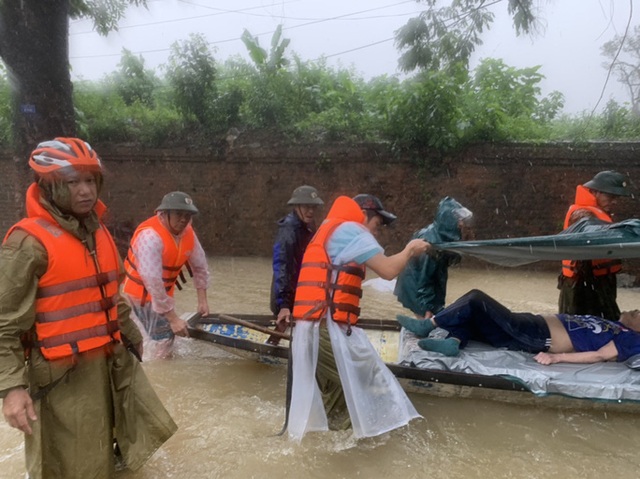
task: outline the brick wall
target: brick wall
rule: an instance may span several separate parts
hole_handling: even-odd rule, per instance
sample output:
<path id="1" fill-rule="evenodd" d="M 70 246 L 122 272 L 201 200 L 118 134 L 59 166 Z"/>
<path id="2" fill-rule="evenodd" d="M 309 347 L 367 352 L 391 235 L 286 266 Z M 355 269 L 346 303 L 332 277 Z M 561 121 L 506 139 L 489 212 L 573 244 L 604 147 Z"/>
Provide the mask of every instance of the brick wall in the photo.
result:
<path id="1" fill-rule="evenodd" d="M 397 214 L 400 220 L 380 238 L 390 254 L 399 251 L 415 230 L 430 223 L 441 198 L 447 195 L 454 197 L 475 213 L 477 238 L 482 239 L 553 234 L 561 230 L 565 211 L 572 202 L 576 184 L 584 183 L 602 169 L 615 169 L 640 182 L 639 144 L 598 143 L 580 146 L 569 144 L 540 145 L 477 146 L 450 157 L 416 153 L 398 156 L 383 145 L 297 145 L 275 140 L 266 141 L 247 138 L 230 149 L 196 149 L 182 148 L 150 150 L 129 146 L 94 145 L 108 170 L 103 198 L 111 210 L 110 223 L 115 226 L 116 235 L 125 241 L 127 232 L 151 214 L 167 191 L 182 190 L 192 195 L 201 213 L 193 222 L 207 253 L 214 255 L 270 255 L 276 220 L 289 211 L 286 204 L 294 188 L 302 184 L 314 184 L 327 204 L 341 194 L 354 195 L 364 191 L 379 196 L 387 209 Z M 19 180 L 24 177 L 11 158 L 0 153 L 0 224 L 2 235 L 17 217 L 16 198 L 23 198 L 24 188 Z M 638 217 L 637 198 L 621 201 L 619 218 Z M 640 275 L 640 265 L 628 261 L 627 271 Z M 556 264 L 539 263 L 532 268 L 557 268 Z"/>

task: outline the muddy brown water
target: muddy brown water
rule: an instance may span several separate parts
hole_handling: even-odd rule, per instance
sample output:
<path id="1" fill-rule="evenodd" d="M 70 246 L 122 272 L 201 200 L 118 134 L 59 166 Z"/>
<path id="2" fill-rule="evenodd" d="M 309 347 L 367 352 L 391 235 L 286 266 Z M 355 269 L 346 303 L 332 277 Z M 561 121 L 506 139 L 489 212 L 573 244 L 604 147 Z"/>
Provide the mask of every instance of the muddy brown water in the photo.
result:
<path id="1" fill-rule="evenodd" d="M 123 479 L 202 478 L 431 478 L 435 479 L 478 478 L 592 478 L 613 477 L 620 479 L 640 477 L 640 416 L 620 413 L 513 405 L 491 401 L 410 394 L 412 401 L 424 418 L 412 422 L 409 426 L 375 438 L 356 440 L 347 432 L 314 433 L 306 436 L 300 445 L 273 435 L 280 430 L 284 417 L 285 368 L 260 364 L 223 352 L 211 344 L 189 339 L 179 341 L 174 360 L 145 362 L 144 368 L 180 429 L 139 471 L 118 474 Z M 450 269 L 449 302 L 472 288 L 482 289 L 510 307 L 521 311 L 554 312 L 557 298 L 555 273 L 512 270 L 473 270 L 462 267 Z M 267 313 L 271 263 L 266 258 L 212 258 L 213 284 L 209 294 L 211 310 L 233 313 Z M 0 429 L 0 478 L 24 478 L 22 435 L 2 422 Z M 390 317 L 403 311 L 391 293 L 366 286 L 363 301 L 363 317 Z M 623 310 L 640 307 L 640 290 L 619 289 L 619 302 Z M 181 313 L 195 308 L 195 293 L 191 288 L 177 293 Z"/>

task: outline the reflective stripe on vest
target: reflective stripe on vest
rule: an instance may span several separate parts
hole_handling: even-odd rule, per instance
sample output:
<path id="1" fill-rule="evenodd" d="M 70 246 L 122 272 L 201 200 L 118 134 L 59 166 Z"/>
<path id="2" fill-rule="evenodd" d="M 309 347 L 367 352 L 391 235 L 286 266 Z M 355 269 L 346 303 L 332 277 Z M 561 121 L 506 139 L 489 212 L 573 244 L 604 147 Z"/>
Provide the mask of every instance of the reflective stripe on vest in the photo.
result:
<path id="1" fill-rule="evenodd" d="M 114 341 L 120 341 L 117 312 L 118 292 L 118 257 L 115 243 L 103 224 L 95 233 L 96 252 L 95 256 L 73 235 L 45 219 L 40 217 L 23 219 L 13 227 L 24 230 L 38 240 L 47 250 L 48 263 L 47 272 L 39 279 L 36 297 L 35 337 L 30 346 L 39 347 L 46 360 L 60 359 L 101 347 Z"/>
<path id="2" fill-rule="evenodd" d="M 359 300 L 362 296 L 361 284 L 365 274 L 365 267 L 354 263 L 350 263 L 343 265 L 335 265 L 330 262 L 326 249 L 326 243 L 333 232 L 344 220 L 327 220 L 322 224 L 306 249 L 303 259 L 297 285 L 293 310 L 293 317 L 297 320 L 319 320 L 325 317 L 329 308 L 333 320 L 347 323 L 351 325 L 356 324 L 360 314 Z"/>
<path id="3" fill-rule="evenodd" d="M 588 210 L 599 219 L 606 222 L 611 223 L 612 219 L 609 215 L 597 206 L 597 202 L 595 196 L 590 193 L 588 189 L 581 185 L 576 188 L 576 202 L 570 206 L 565 217 L 564 226 L 565 229 L 570 226 L 570 219 L 572 214 L 577 210 Z M 620 260 L 614 259 L 592 259 L 590 270 L 594 277 L 603 276 L 620 272 L 622 268 Z M 572 278 L 580 273 L 579 262 L 575 260 L 562 260 L 562 274 L 566 277 Z"/>
<path id="4" fill-rule="evenodd" d="M 183 284 L 187 281 L 181 269 L 185 266 L 191 278 L 193 274 L 188 260 L 195 246 L 195 234 L 190 223 L 180 238 L 176 238 L 166 229 L 157 216 L 153 216 L 140 224 L 134 233 L 129 251 L 125 260 L 125 271 L 127 276 L 123 284 L 123 291 L 130 296 L 137 298 L 141 304 L 145 304 L 148 293 L 138 272 L 138 265 L 133 250 L 138 237 L 143 230 L 151 228 L 159 235 L 163 243 L 162 264 L 162 279 L 168 295 L 173 296 L 175 286 L 182 290 L 181 282 Z"/>

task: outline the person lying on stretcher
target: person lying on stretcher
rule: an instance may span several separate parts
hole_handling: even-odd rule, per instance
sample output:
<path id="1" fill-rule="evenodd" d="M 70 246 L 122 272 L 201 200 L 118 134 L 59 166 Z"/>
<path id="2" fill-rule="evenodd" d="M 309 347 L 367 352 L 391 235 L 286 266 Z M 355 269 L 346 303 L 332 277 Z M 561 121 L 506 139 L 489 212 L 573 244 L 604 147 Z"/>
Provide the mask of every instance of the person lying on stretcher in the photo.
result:
<path id="1" fill-rule="evenodd" d="M 622 362 L 640 353 L 640 314 L 638 310 L 623 312 L 618 321 L 611 321 L 595 316 L 559 314 L 542 315 L 524 312 L 513 312 L 480 290 L 471 290 L 430 319 L 419 320 L 398 314 L 397 319 L 403 327 L 422 338 L 417 344 L 424 350 L 437 352 L 449 356 L 455 356 L 472 340 L 486 343 L 494 347 L 537 354 L 534 358 L 540 364 L 547 365 L 561 362 L 572 363 L 593 363 L 605 361 L 615 361 Z M 449 332 L 445 339 L 428 338 L 429 334 L 437 326 Z"/>

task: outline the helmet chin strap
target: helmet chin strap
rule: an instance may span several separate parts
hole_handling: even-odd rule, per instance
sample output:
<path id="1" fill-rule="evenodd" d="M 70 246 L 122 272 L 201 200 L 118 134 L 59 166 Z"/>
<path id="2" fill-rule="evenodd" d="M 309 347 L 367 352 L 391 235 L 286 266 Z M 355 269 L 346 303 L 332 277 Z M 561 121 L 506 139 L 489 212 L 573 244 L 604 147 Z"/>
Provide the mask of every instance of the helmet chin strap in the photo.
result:
<path id="1" fill-rule="evenodd" d="M 175 236 L 181 235 L 184 231 L 191 220 L 192 219 L 190 219 L 182 230 L 178 231 L 171 225 L 171 215 L 173 210 L 164 210 L 166 211 L 161 211 L 160 213 L 165 216 L 165 222 L 166 226 L 170 233 L 174 235 Z M 175 211 L 174 214 L 175 216 Z"/>
<path id="2" fill-rule="evenodd" d="M 41 180 L 40 185 L 43 190 L 48 201 L 60 210 L 63 214 L 71 214 L 71 200 L 70 193 L 65 181 L 60 179 L 58 179 L 50 182 L 42 181 Z"/>

